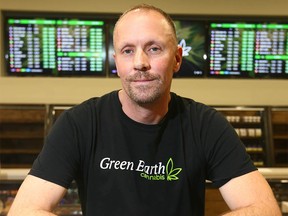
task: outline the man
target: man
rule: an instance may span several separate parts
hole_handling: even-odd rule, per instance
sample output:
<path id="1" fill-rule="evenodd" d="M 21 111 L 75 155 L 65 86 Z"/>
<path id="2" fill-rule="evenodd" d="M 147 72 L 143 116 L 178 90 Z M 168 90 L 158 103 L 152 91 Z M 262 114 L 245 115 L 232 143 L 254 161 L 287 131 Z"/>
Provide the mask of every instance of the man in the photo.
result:
<path id="1" fill-rule="evenodd" d="M 234 130 L 222 116 L 213 109 L 189 99 L 180 97 L 170 91 L 173 74 L 179 70 L 181 64 L 182 48 L 178 47 L 173 24 L 170 18 L 161 10 L 147 5 L 140 5 L 129 10 L 121 16 L 115 27 L 114 38 L 115 61 L 123 89 L 110 93 L 99 98 L 93 98 L 67 111 L 58 119 L 47 138 L 43 149 L 23 183 L 8 215 L 52 215 L 52 211 L 63 196 L 73 179 L 77 181 L 83 215 L 123 215 L 127 216 L 166 215 L 204 215 L 204 207 L 205 179 L 211 180 L 220 190 L 231 211 L 226 215 L 281 215 L 272 192 L 264 178 L 255 168 Z"/>

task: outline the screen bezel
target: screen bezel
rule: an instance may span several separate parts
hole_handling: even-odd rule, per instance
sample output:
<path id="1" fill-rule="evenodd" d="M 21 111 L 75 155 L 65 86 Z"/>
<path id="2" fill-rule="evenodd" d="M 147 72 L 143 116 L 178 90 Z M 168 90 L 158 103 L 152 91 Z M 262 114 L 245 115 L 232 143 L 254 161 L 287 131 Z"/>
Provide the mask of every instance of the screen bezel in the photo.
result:
<path id="1" fill-rule="evenodd" d="M 61 13 L 61 12 L 33 11 L 2 11 L 2 26 L 4 30 L 2 34 L 3 38 L 2 43 L 3 56 L 4 62 L 3 67 L 6 71 L 2 72 L 4 76 L 70 76 L 74 77 L 81 76 L 100 76 L 117 77 L 117 73 L 111 73 L 111 68 L 116 67 L 112 65 L 114 61 L 112 54 L 113 52 L 113 37 L 111 29 L 118 18 L 121 15 L 117 13 L 85 13 L 67 12 Z M 89 73 L 83 73 L 79 74 L 75 73 L 60 74 L 30 73 L 19 73 L 9 72 L 9 63 L 6 58 L 8 49 L 8 43 L 4 44 L 7 38 L 6 28 L 7 30 L 6 20 L 11 16 L 20 18 L 23 17 L 39 17 L 62 18 L 64 17 L 71 18 L 101 20 L 105 21 L 105 48 L 104 67 L 102 72 L 93 74 Z M 252 76 L 236 76 L 232 75 L 224 76 L 212 76 L 209 74 L 210 62 L 210 41 L 211 37 L 209 33 L 209 29 L 210 23 L 221 22 L 228 22 L 235 23 L 239 22 L 254 23 L 274 23 L 287 24 L 288 17 L 278 16 L 257 16 L 235 15 L 207 15 L 175 14 L 169 14 L 173 20 L 178 20 L 203 23 L 206 27 L 206 41 L 205 50 L 207 57 L 204 70 L 203 75 L 199 76 L 191 75 L 193 76 L 176 76 L 180 74 L 177 74 L 173 77 L 178 78 L 192 78 L 221 79 L 225 78 L 229 79 L 233 78 L 238 79 L 288 79 L 288 74 L 284 73 L 280 74 L 259 74 Z"/>
<path id="2" fill-rule="evenodd" d="M 81 13 L 61 13 L 57 12 L 53 13 L 49 12 L 31 11 L 2 11 L 3 22 L 2 20 L 4 32 L 3 33 L 3 51 L 4 67 L 6 71 L 5 75 L 10 76 L 53 76 L 51 77 L 60 76 L 71 76 L 75 77 L 80 76 L 78 77 L 87 76 L 106 76 L 107 72 L 107 49 L 108 43 L 107 36 L 108 38 L 107 27 L 107 22 L 113 15 L 103 14 Z M 61 72 L 56 69 L 54 73 L 52 72 L 30 73 L 22 72 L 11 72 L 9 64 L 9 41 L 9 36 L 7 31 L 8 29 L 8 24 L 7 22 L 9 18 L 22 19 L 58 19 L 89 20 L 104 21 L 103 30 L 103 49 L 104 51 L 102 55 L 102 60 L 103 70 L 99 72 L 95 72 L 93 73 L 88 71 L 86 72 L 79 72 L 73 71 Z"/>
<path id="3" fill-rule="evenodd" d="M 209 18 L 208 25 L 208 40 L 209 45 L 207 53 L 208 53 L 209 65 L 210 63 L 210 58 L 211 60 L 210 51 L 210 42 L 211 38 L 210 29 L 210 24 L 213 23 L 230 23 L 234 24 L 238 23 L 253 24 L 288 24 L 288 17 L 270 16 L 222 16 L 217 16 L 210 19 Z M 253 74 L 249 75 L 250 76 L 240 75 L 225 75 L 221 76 L 217 75 L 211 75 L 210 72 L 210 64 L 209 66 L 206 75 L 207 78 L 218 78 L 223 79 L 228 78 L 228 79 L 232 78 L 236 79 L 287 79 L 288 77 L 288 73 L 286 74 L 283 70 L 283 73 L 279 74 L 255 74 L 255 70 L 253 68 Z M 288 45 L 288 41 L 286 41 L 287 47 Z M 287 32 L 287 37 L 288 35 L 288 30 Z M 287 69 L 288 65 L 286 65 Z"/>

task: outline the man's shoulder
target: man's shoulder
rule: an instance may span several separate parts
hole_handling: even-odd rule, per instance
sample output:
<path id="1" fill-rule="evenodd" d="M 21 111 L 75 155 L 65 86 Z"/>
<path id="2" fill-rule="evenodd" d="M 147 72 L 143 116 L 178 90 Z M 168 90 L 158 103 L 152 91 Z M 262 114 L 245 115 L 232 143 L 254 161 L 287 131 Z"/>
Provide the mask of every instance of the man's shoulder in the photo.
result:
<path id="1" fill-rule="evenodd" d="M 102 96 L 97 97 L 99 96 L 92 97 L 84 101 L 79 104 L 73 106 L 67 110 L 65 111 L 68 113 L 73 116 L 78 117 L 76 116 L 90 115 L 94 112 L 101 108 L 105 104 L 115 100 L 115 96 L 117 96 L 117 91 L 112 91 L 114 92 L 110 92 Z"/>
<path id="2" fill-rule="evenodd" d="M 172 92 L 171 94 L 173 99 L 178 106 L 180 105 L 184 106 L 187 109 L 194 109 L 199 111 L 200 110 L 206 111 L 207 110 L 214 110 L 214 108 L 210 106 L 199 101 L 197 101 L 191 98 L 183 96 L 177 95 L 177 94 Z"/>
<path id="3" fill-rule="evenodd" d="M 92 97 L 72 107 L 72 110 L 77 110 L 85 108 L 91 107 L 95 108 L 96 107 L 100 104 L 109 101 L 114 100 L 116 95 L 117 95 L 117 91 L 113 91 L 106 94 L 105 95 Z"/>

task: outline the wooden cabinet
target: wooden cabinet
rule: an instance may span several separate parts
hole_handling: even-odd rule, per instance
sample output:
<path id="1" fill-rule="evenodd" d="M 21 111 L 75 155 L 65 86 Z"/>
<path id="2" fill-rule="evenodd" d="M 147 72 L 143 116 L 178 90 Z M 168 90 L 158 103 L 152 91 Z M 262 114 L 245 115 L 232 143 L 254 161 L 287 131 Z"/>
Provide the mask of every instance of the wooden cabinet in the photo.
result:
<path id="1" fill-rule="evenodd" d="M 46 135 L 48 132 L 62 112 L 72 107 L 74 105 L 51 105 L 47 106 L 47 118 L 46 131 Z"/>
<path id="2" fill-rule="evenodd" d="M 0 162 L 2 168 L 26 168 L 31 167 L 34 160 L 40 151 L 43 145 L 45 127 L 46 115 L 46 110 L 45 106 L 23 105 L 2 105 L 0 108 Z"/>
<path id="3" fill-rule="evenodd" d="M 72 106 L 37 105 L 18 105 L 0 105 L 0 162 L 1 168 L 30 168 L 43 146 L 45 136 L 55 121 L 63 111 Z"/>
<path id="4" fill-rule="evenodd" d="M 272 108 L 270 114 L 271 112 L 271 125 L 272 129 L 271 133 L 272 137 L 274 156 L 274 166 L 281 167 L 287 167 L 288 165 L 288 108 Z"/>
<path id="5" fill-rule="evenodd" d="M 206 189 L 205 208 L 205 216 L 218 216 L 223 214 L 224 213 L 229 211 L 229 208 L 222 197 L 222 196 L 220 193 L 219 189 L 216 189 L 208 187 Z"/>

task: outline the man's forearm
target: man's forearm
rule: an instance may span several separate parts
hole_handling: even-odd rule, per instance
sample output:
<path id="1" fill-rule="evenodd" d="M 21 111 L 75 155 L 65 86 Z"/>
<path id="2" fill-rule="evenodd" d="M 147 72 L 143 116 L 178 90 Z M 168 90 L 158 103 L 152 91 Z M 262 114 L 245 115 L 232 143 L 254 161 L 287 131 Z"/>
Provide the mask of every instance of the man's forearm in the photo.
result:
<path id="1" fill-rule="evenodd" d="M 31 210 L 25 209 L 27 210 L 19 211 L 13 211 L 13 210 L 8 212 L 7 216 L 32 216 L 30 215 L 37 216 L 57 216 L 51 212 L 46 211 L 42 210 Z"/>
<path id="2" fill-rule="evenodd" d="M 271 209 L 272 208 L 268 208 L 265 206 L 259 207 L 253 206 L 249 206 L 247 207 L 246 207 L 234 210 L 230 212 L 228 212 L 222 215 L 223 216 L 280 216 L 282 215 L 277 205 L 276 207 Z"/>

